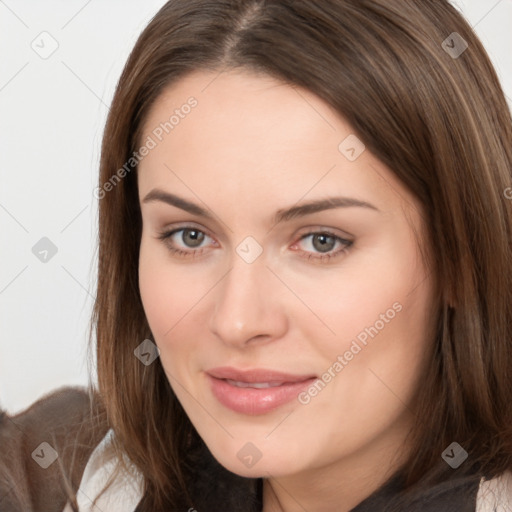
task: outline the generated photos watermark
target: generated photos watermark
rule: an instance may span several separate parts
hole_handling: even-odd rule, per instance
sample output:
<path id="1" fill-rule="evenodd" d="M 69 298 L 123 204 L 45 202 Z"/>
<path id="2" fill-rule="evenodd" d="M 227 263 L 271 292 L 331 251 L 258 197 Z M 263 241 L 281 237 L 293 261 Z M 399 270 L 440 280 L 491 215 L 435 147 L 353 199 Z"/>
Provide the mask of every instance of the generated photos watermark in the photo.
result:
<path id="1" fill-rule="evenodd" d="M 366 327 L 353 339 L 349 348 L 342 355 L 338 355 L 336 359 L 330 367 L 322 374 L 320 378 L 310 385 L 308 389 L 298 394 L 298 400 L 301 404 L 306 405 L 324 389 L 350 362 L 357 355 L 368 345 L 369 338 L 373 339 L 383 330 L 390 321 L 394 319 L 397 313 L 401 312 L 403 308 L 399 302 L 395 302 L 389 309 L 379 315 L 379 319 L 374 322 L 370 327 Z"/>
<path id="2" fill-rule="evenodd" d="M 137 151 L 133 152 L 131 157 L 112 175 L 110 179 L 94 189 L 94 197 L 97 199 L 103 199 L 107 193 L 114 189 L 119 182 L 128 174 L 139 165 L 142 160 L 162 141 L 165 135 L 170 133 L 198 104 L 197 99 L 192 96 L 182 105 L 174 110 L 174 112 L 167 121 L 161 123 L 153 129 L 151 133 Z"/>

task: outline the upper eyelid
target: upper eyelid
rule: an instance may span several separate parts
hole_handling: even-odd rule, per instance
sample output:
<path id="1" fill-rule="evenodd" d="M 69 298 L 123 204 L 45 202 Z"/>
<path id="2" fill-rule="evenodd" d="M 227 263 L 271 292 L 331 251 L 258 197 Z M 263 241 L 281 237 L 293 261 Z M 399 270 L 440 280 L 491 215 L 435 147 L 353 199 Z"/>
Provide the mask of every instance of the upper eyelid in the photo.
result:
<path id="1" fill-rule="evenodd" d="M 211 238 L 215 238 L 208 229 L 201 226 L 189 223 L 182 225 L 178 225 L 170 227 L 165 227 L 160 230 L 160 234 L 169 234 L 173 233 L 174 234 L 177 232 L 188 229 L 195 230 L 202 232 Z"/>
<path id="2" fill-rule="evenodd" d="M 352 241 L 353 236 L 348 234 L 344 232 L 340 233 L 333 229 L 327 228 L 319 229 L 315 228 L 313 229 L 309 229 L 303 233 L 299 235 L 299 240 L 305 237 L 317 234 L 326 234 L 343 240 Z"/>
<path id="3" fill-rule="evenodd" d="M 316 234 L 325 233 L 346 240 L 351 241 L 351 238 L 355 238 L 349 233 L 333 228 L 328 228 L 320 226 L 310 226 L 303 228 L 304 232 L 298 235 L 298 241 L 305 237 Z M 209 229 L 189 223 L 181 226 L 180 225 L 167 228 L 163 228 L 160 232 L 169 234 L 172 233 L 174 234 L 185 229 L 196 229 L 202 232 L 211 238 L 217 238 L 212 235 Z"/>
<path id="4" fill-rule="evenodd" d="M 328 231 L 313 231 L 300 236 L 300 238 L 295 242 L 291 245 L 294 245 L 306 238 L 319 234 L 326 234 L 334 238 L 343 245 L 347 246 L 353 246 L 354 240 L 349 238 L 338 235 Z M 303 252 L 309 252 L 308 250 Z"/>
<path id="5" fill-rule="evenodd" d="M 304 236 L 321 233 L 327 233 L 345 240 L 351 240 L 355 236 L 347 232 L 338 228 L 327 227 L 319 225 L 312 225 L 300 229 L 301 233 L 297 235 L 299 240 Z M 167 228 L 162 228 L 160 233 L 169 233 L 179 231 L 185 229 L 196 229 L 204 233 L 212 238 L 216 238 L 209 229 L 201 225 L 189 221 L 180 226 L 180 224 Z"/>

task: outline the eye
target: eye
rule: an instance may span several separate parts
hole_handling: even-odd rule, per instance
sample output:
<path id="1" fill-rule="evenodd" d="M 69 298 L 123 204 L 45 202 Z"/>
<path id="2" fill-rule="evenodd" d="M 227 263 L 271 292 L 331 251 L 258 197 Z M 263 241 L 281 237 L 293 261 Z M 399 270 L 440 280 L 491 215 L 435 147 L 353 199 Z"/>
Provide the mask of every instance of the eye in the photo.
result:
<path id="1" fill-rule="evenodd" d="M 354 241 L 347 240 L 331 232 L 325 230 L 305 234 L 295 243 L 289 248 L 299 253 L 308 260 L 316 260 L 319 262 L 324 262 L 339 257 L 348 250 Z M 164 242 L 172 254 L 181 257 L 190 257 L 199 256 L 208 245 L 206 241 L 210 240 L 210 245 L 218 245 L 213 238 L 208 235 L 203 231 L 193 226 L 188 226 L 175 229 L 159 234 L 158 238 Z"/>
<path id="2" fill-rule="evenodd" d="M 314 260 L 325 261 L 342 256 L 354 242 L 345 239 L 328 231 L 320 231 L 318 232 L 311 232 L 302 236 L 299 241 L 291 246 L 291 250 L 296 250 L 302 243 L 303 249 L 299 248 L 299 252 L 305 256 L 308 260 L 312 259 Z"/>
<path id="3" fill-rule="evenodd" d="M 161 233 L 158 238 L 164 242 L 172 253 L 181 256 L 193 256 L 200 253 L 204 247 L 203 242 L 209 239 L 213 241 L 213 239 L 204 232 L 194 227 L 184 227 Z"/>

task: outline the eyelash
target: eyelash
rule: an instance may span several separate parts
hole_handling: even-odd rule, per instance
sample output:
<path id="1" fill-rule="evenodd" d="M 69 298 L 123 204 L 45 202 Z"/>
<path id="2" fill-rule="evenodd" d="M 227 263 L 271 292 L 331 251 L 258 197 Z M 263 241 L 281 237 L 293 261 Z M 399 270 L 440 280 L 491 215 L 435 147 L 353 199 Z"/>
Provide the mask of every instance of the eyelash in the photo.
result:
<path id="1" fill-rule="evenodd" d="M 316 260 L 319 262 L 325 262 L 340 256 L 348 250 L 353 243 L 351 240 L 344 239 L 328 230 L 321 230 L 307 233 L 301 236 L 298 242 L 295 242 L 294 245 L 307 238 L 316 235 L 326 235 L 335 239 L 335 242 L 340 242 L 343 246 L 335 252 L 327 253 L 314 253 L 301 250 L 298 252 L 309 255 L 304 257 L 308 260 Z M 179 257 L 194 257 L 199 256 L 202 252 L 202 247 L 197 250 L 190 250 L 188 251 L 171 246 L 169 242 L 171 237 L 176 234 L 187 230 L 199 232 L 210 238 L 205 232 L 192 226 L 185 226 L 173 230 L 160 233 L 157 238 L 165 243 L 165 244 L 171 253 Z"/>

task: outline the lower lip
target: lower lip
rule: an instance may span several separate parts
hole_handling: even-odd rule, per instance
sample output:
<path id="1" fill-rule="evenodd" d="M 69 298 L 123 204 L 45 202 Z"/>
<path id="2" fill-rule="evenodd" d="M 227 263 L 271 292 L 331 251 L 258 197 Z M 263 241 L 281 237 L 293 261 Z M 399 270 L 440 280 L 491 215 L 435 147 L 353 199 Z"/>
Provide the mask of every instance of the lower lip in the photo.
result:
<path id="1" fill-rule="evenodd" d="M 230 409 L 236 412 L 248 415 L 257 415 L 266 413 L 275 409 L 296 398 L 301 391 L 317 380 L 315 377 L 304 381 L 285 384 L 274 387 L 260 389 L 247 387 L 243 388 L 235 386 L 224 380 L 207 375 L 214 395 L 221 404 Z"/>

